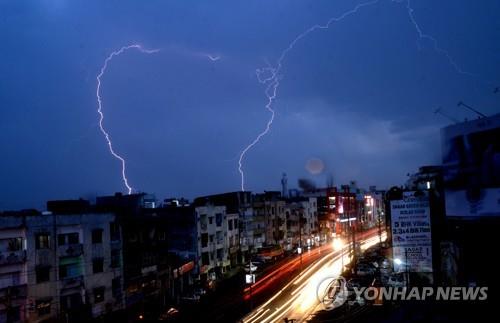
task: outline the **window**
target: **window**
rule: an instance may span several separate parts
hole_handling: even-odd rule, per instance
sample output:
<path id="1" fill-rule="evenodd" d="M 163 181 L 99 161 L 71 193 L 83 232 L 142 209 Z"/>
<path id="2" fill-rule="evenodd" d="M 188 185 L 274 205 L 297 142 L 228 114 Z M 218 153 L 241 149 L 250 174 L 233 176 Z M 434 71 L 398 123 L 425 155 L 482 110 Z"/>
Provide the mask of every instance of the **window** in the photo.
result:
<path id="1" fill-rule="evenodd" d="M 78 244 L 79 242 L 79 234 L 77 233 L 71 233 L 69 234 L 68 235 L 68 244 Z"/>
<path id="2" fill-rule="evenodd" d="M 216 226 L 219 227 L 222 225 L 222 215 L 221 213 L 217 213 L 216 216 Z"/>
<path id="3" fill-rule="evenodd" d="M 229 219 L 228 222 L 228 230 L 233 230 L 233 223 L 232 219 Z"/>
<path id="4" fill-rule="evenodd" d="M 103 239 L 103 230 L 101 229 L 94 229 L 96 230 L 92 230 L 92 243 L 95 244 L 102 243 Z"/>
<path id="5" fill-rule="evenodd" d="M 104 301 L 104 297 L 105 287 L 97 287 L 99 288 L 94 288 L 93 292 L 94 296 L 94 303 L 99 303 Z"/>
<path id="6" fill-rule="evenodd" d="M 41 283 L 46 282 L 50 280 L 50 267 L 48 266 L 39 266 L 35 268 L 36 276 L 36 281 L 37 283 Z"/>
<path id="7" fill-rule="evenodd" d="M 67 296 L 61 296 L 60 301 L 60 305 L 62 310 L 65 311 L 72 309 L 79 308 L 82 304 L 82 298 L 81 294 L 77 293 L 73 293 L 75 294 L 65 295 Z"/>
<path id="8" fill-rule="evenodd" d="M 223 242 L 223 235 L 221 231 L 220 231 L 216 233 L 216 243 L 218 244 L 222 244 Z"/>
<path id="9" fill-rule="evenodd" d="M 111 265 L 110 263 L 111 268 L 116 268 L 120 266 L 121 259 L 120 254 L 120 250 L 118 249 L 114 249 L 116 250 L 111 250 Z"/>
<path id="10" fill-rule="evenodd" d="M 50 235 L 47 233 L 39 233 L 41 234 L 36 234 L 35 241 L 36 239 L 36 249 L 49 249 L 50 247 Z"/>
<path id="11" fill-rule="evenodd" d="M 51 302 L 46 300 L 37 300 L 36 303 L 36 307 L 37 313 L 39 317 L 49 314 L 50 314 L 51 310 Z"/>
<path id="12" fill-rule="evenodd" d="M 60 279 L 68 277 L 68 270 L 67 265 L 60 265 L 59 268 L 59 277 Z"/>
<path id="13" fill-rule="evenodd" d="M 82 267 L 80 262 L 73 262 L 75 263 L 71 263 L 63 264 L 59 265 L 59 279 L 69 278 L 76 277 L 82 275 Z"/>
<path id="14" fill-rule="evenodd" d="M 209 265 L 210 263 L 209 257 L 209 253 L 207 252 L 203 252 L 202 255 L 202 265 Z"/>
<path id="15" fill-rule="evenodd" d="M 22 249 L 22 238 L 18 237 L 19 238 L 10 238 L 8 242 L 8 251 L 18 251 Z"/>
<path id="16" fill-rule="evenodd" d="M 217 259 L 218 261 L 222 261 L 224 256 L 224 254 L 223 249 L 217 249 Z"/>
<path id="17" fill-rule="evenodd" d="M 93 259 L 93 264 L 92 262 L 93 268 L 93 273 L 99 273 L 103 272 L 104 263 L 103 258 L 95 258 L 97 259 Z"/>
<path id="18" fill-rule="evenodd" d="M 63 245 L 74 244 L 78 244 L 79 242 L 79 234 L 77 233 L 69 233 L 67 234 L 59 234 L 58 237 L 58 245 L 62 246 Z"/>
<path id="19" fill-rule="evenodd" d="M 209 239 L 210 243 L 213 243 L 214 241 L 214 235 L 210 235 Z"/>
<path id="20" fill-rule="evenodd" d="M 237 229 L 238 227 L 238 219 L 233 219 L 234 225 L 234 229 Z"/>
<path id="21" fill-rule="evenodd" d="M 203 233 L 201 236 L 201 244 L 202 248 L 207 247 L 208 243 L 208 235 L 207 233 Z"/>
<path id="22" fill-rule="evenodd" d="M 209 224 L 212 224 L 213 222 L 213 217 L 209 217 Z"/>
<path id="23" fill-rule="evenodd" d="M 122 297 L 121 296 L 121 277 L 117 277 L 112 279 L 112 296 L 116 298 Z"/>
<path id="24" fill-rule="evenodd" d="M 111 241 L 113 241 L 120 240 L 120 228 L 119 224 L 115 222 L 111 222 L 110 225 L 110 237 Z"/>

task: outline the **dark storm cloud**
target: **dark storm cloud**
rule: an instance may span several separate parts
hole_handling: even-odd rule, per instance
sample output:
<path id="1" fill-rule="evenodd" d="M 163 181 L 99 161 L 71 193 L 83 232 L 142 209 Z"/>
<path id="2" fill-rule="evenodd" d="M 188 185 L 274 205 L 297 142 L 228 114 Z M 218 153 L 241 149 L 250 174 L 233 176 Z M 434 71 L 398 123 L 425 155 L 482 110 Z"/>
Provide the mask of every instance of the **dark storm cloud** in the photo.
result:
<path id="1" fill-rule="evenodd" d="M 0 208 L 42 207 L 45 199 L 87 197 L 123 190 L 118 161 L 111 157 L 97 126 L 95 78 L 106 56 L 122 46 L 137 42 L 148 48 L 160 48 L 160 53 L 151 56 L 131 51 L 113 60 L 103 80 L 102 90 L 106 127 L 113 139 L 116 148 L 127 160 L 129 178 L 134 188 L 167 196 L 193 196 L 239 189 L 237 159 L 240 152 L 264 127 L 270 114 L 264 109 L 266 98 L 254 72 L 268 61 L 272 64 L 295 36 L 312 25 L 321 23 L 352 8 L 354 1 L 75 1 L 64 0 L 28 2 L 0 0 L 0 39 L 2 46 L 0 65 L 0 178 L 2 185 Z M 333 174 L 337 185 L 354 178 L 363 184 L 393 185 L 401 183 L 407 173 L 421 165 L 439 162 L 439 129 L 448 122 L 432 113 L 440 105 L 457 118 L 474 117 L 455 106 L 460 99 L 469 102 L 487 114 L 495 113 L 499 98 L 492 93 L 493 83 L 498 82 L 500 42 L 500 1 L 412 1 L 415 16 L 424 31 L 434 36 L 463 69 L 478 74 L 473 78 L 458 74 L 443 55 L 436 52 L 428 40 L 420 40 L 403 4 L 387 0 L 368 7 L 325 30 L 314 32 L 297 44 L 284 62 L 283 76 L 275 105 L 277 116 L 271 132 L 248 154 L 244 165 L 249 190 L 277 189 L 282 171 L 288 172 L 291 184 L 298 178 L 308 176 L 322 185 L 329 174 Z M 325 166 L 323 173 L 314 176 L 304 168 L 310 158 L 320 158 Z M 213 63 L 206 54 L 220 55 L 221 59 Z"/>

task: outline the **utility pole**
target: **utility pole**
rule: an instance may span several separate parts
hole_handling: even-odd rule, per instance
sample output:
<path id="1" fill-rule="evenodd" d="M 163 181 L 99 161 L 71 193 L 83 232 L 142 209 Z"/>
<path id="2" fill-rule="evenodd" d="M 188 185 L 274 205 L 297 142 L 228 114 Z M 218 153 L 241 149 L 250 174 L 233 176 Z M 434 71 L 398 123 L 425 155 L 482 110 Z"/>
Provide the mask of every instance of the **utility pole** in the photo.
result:
<path id="1" fill-rule="evenodd" d="M 382 230 L 381 226 L 382 222 L 381 213 L 382 213 L 377 207 L 378 221 L 378 228 L 379 242 L 380 246 L 382 241 L 381 237 L 382 235 Z"/>
<path id="2" fill-rule="evenodd" d="M 254 309 L 253 308 L 252 288 L 252 286 L 254 283 L 255 282 L 252 269 L 252 265 L 251 258 L 252 260 L 251 250 L 253 246 L 255 243 L 255 237 L 253 237 L 252 240 L 253 242 L 251 246 L 249 246 L 249 264 L 250 282 L 250 291 L 249 289 L 250 295 L 250 310 Z"/>
<path id="3" fill-rule="evenodd" d="M 352 254 L 353 256 L 352 260 L 354 265 L 354 269 L 356 272 L 356 245 L 355 232 L 355 228 L 353 223 L 352 227 L 351 224 L 350 218 L 349 220 L 349 227 L 350 225 L 351 226 L 352 241 Z"/>
<path id="4" fill-rule="evenodd" d="M 302 234 L 301 236 L 302 230 L 302 212 L 300 209 L 299 214 L 299 246 L 300 254 L 299 252 L 300 262 L 300 276 L 302 273 L 302 254 L 303 250 L 302 249 Z"/>
<path id="5" fill-rule="evenodd" d="M 406 273 L 406 277 L 407 275 L 406 282 L 406 286 L 409 287 L 410 281 L 410 274 L 408 260 L 407 249 L 405 246 L 405 257 Z"/>

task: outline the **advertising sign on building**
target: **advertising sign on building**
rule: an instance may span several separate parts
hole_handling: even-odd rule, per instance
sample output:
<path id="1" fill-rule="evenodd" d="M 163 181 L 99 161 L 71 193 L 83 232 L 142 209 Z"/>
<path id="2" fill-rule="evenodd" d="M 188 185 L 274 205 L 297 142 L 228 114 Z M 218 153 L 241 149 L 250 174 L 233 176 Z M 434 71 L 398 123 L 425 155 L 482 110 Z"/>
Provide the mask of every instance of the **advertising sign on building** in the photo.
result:
<path id="1" fill-rule="evenodd" d="M 403 192 L 403 200 L 397 200 L 391 201 L 392 242 L 393 243 L 394 271 L 427 272 L 432 272 L 432 249 L 431 230 L 429 198 L 425 191 L 421 196 L 416 197 L 414 192 Z"/>
<path id="2" fill-rule="evenodd" d="M 442 130 L 443 174 L 446 212 L 447 216 L 459 217 L 500 216 L 500 146 L 498 138 L 500 138 L 500 114 L 492 116 L 449 126 Z"/>

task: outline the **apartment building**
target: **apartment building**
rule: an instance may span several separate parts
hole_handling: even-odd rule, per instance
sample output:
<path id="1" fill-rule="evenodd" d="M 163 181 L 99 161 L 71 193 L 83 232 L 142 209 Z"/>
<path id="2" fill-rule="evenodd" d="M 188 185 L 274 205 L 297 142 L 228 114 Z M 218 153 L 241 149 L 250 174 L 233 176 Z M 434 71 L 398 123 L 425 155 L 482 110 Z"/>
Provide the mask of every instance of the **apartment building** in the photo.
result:
<path id="1" fill-rule="evenodd" d="M 0 243 L 5 260 L 0 260 L 0 282 L 2 299 L 0 317 L 10 322 L 23 321 L 38 322 L 56 318 L 62 318 L 73 321 L 79 321 L 101 316 L 124 307 L 122 292 L 123 278 L 121 255 L 121 241 L 120 228 L 116 226 L 114 213 L 97 213 L 90 210 L 88 201 L 54 201 L 48 203 L 49 212 L 17 212 L 1 214 Z"/>
<path id="2" fill-rule="evenodd" d="M 197 218 L 198 246 L 198 252 L 199 258 L 198 262 L 201 281 L 209 284 L 222 276 L 223 273 L 230 268 L 228 236 L 228 224 L 225 206 L 216 206 L 210 203 L 204 206 L 197 206 L 195 210 Z"/>

